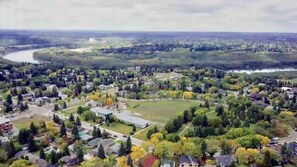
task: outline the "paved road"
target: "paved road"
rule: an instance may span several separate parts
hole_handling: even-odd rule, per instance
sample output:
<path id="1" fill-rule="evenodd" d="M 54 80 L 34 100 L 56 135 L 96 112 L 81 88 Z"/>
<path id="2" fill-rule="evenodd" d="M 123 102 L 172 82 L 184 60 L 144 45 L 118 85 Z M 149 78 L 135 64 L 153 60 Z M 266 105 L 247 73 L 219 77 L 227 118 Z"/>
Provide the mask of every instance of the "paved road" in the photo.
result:
<path id="1" fill-rule="evenodd" d="M 8 119 L 12 121 L 24 118 L 33 116 L 34 115 L 41 115 L 52 118 L 54 113 L 55 114 L 58 115 L 60 119 L 69 119 L 64 114 L 52 112 L 53 108 L 53 105 L 50 105 L 39 107 L 35 105 L 29 105 L 29 110 L 24 112 L 20 113 L 13 114 L 13 117 L 9 116 L 7 116 Z M 124 135 L 120 133 L 113 131 L 100 127 L 101 130 L 104 130 L 112 135 L 112 136 L 124 141 L 128 138 L 126 137 L 124 137 Z M 82 127 L 85 129 L 92 131 L 93 129 L 93 125 L 90 124 L 82 121 Z M 136 145 L 141 146 L 144 142 L 144 141 L 131 137 L 131 140 L 134 145 Z M 98 124 L 97 127 L 99 127 Z"/>

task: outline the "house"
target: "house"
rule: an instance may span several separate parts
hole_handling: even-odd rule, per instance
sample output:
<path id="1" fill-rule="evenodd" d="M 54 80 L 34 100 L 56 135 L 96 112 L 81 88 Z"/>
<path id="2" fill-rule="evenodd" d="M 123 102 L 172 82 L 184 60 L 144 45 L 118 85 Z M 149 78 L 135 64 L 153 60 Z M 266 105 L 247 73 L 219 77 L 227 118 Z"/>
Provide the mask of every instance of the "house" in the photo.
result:
<path id="1" fill-rule="evenodd" d="M 97 115 L 96 116 L 106 117 L 108 115 L 112 115 L 113 113 L 113 111 L 108 109 L 96 107 L 92 108 L 89 110 L 93 112 Z"/>
<path id="2" fill-rule="evenodd" d="M 63 92 L 59 92 L 58 94 L 58 98 L 59 97 L 63 100 L 65 100 L 68 96 L 67 95 L 62 93 Z"/>
<path id="3" fill-rule="evenodd" d="M 199 164 L 198 163 L 197 159 L 195 158 L 196 157 L 183 155 L 179 157 L 179 167 L 198 167 Z"/>
<path id="4" fill-rule="evenodd" d="M 114 143 L 114 140 L 110 139 L 105 139 L 101 141 L 97 144 L 99 145 L 97 146 L 102 145 L 105 151 L 107 151 L 110 146 Z"/>
<path id="5" fill-rule="evenodd" d="M 232 157 L 229 155 L 220 155 L 222 156 L 218 156 L 214 159 L 216 160 L 216 164 L 220 166 L 221 167 L 227 167 L 231 165 L 234 160 L 233 157 Z"/>
<path id="6" fill-rule="evenodd" d="M 67 162 L 65 163 L 69 166 L 73 166 L 77 165 L 78 161 L 78 159 L 76 157 L 71 159 Z"/>
<path id="7" fill-rule="evenodd" d="M 22 97 L 24 101 L 33 101 L 34 97 L 35 97 L 35 93 L 32 91 L 31 92 L 24 94 L 22 94 Z"/>
<path id="8" fill-rule="evenodd" d="M 93 101 L 95 100 L 90 100 L 90 101 L 85 103 L 84 105 L 87 107 L 97 107 L 98 106 L 98 102 Z"/>
<path id="9" fill-rule="evenodd" d="M 44 97 L 40 97 L 36 99 L 35 98 L 35 103 L 39 106 L 41 106 L 45 104 L 46 102 L 50 102 L 50 98 L 45 96 Z"/>
<path id="10" fill-rule="evenodd" d="M 149 121 L 144 119 L 129 115 L 130 114 L 122 113 L 115 113 L 115 116 L 121 121 L 127 124 L 131 124 L 137 126 L 135 127 L 144 128 L 150 125 L 152 123 Z"/>
<path id="11" fill-rule="evenodd" d="M 87 143 L 87 144 L 90 148 L 94 148 L 98 146 L 99 142 L 103 141 L 102 140 L 101 138 L 96 138 L 92 140 Z"/>
<path id="12" fill-rule="evenodd" d="M 61 158 L 60 159 L 59 161 L 64 164 L 65 164 L 71 159 L 73 159 L 69 156 L 65 156 Z"/>
<path id="13" fill-rule="evenodd" d="M 293 89 L 289 87 L 281 87 L 282 92 L 289 91 L 291 91 Z"/>
<path id="14" fill-rule="evenodd" d="M 294 89 L 293 87 L 291 91 L 293 92 L 293 94 L 297 95 L 297 87 L 294 87 Z"/>
<path id="15" fill-rule="evenodd" d="M 88 151 L 88 153 L 84 155 L 84 160 L 88 160 L 92 158 L 97 156 L 97 151 L 93 150 L 89 150 L 91 151 Z"/>
<path id="16" fill-rule="evenodd" d="M 114 143 L 116 144 L 111 145 L 108 150 L 108 153 L 111 154 L 118 154 L 118 152 L 120 148 L 120 144 L 118 143 Z"/>
<path id="17" fill-rule="evenodd" d="M 252 93 L 250 96 L 251 100 L 256 101 L 257 100 L 261 100 L 262 98 L 261 94 L 259 93 Z"/>
<path id="18" fill-rule="evenodd" d="M 12 132 L 13 126 L 11 121 L 5 118 L 0 116 L 0 134 L 10 134 Z"/>
<path id="19" fill-rule="evenodd" d="M 161 162 L 160 167 L 175 167 L 175 162 L 173 160 L 165 159 L 161 159 L 161 160 L 160 164 Z"/>

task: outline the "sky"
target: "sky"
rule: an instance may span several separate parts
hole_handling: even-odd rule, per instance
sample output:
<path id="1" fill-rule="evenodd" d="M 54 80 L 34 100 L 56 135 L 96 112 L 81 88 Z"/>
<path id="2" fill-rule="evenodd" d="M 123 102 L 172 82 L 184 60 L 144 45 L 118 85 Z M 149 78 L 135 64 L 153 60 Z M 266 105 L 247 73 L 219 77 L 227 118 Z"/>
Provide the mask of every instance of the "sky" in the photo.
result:
<path id="1" fill-rule="evenodd" d="M 72 30 L 92 30 L 115 31 L 208 31 L 231 32 L 297 32 L 297 0 L 0 0 L 0 29 L 43 29 Z"/>

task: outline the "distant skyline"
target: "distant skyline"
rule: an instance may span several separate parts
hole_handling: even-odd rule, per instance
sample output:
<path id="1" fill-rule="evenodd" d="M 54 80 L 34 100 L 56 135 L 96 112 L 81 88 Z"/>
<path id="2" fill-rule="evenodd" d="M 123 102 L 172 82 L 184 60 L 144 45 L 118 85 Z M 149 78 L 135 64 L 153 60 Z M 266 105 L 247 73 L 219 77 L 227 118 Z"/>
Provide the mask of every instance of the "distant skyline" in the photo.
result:
<path id="1" fill-rule="evenodd" d="M 83 0 L 0 0 L 0 29 L 38 29 L 45 30 L 49 29 L 54 30 L 86 30 L 109 31 L 200 31 L 207 32 L 211 31 L 220 32 L 297 32 L 297 0 Z"/>

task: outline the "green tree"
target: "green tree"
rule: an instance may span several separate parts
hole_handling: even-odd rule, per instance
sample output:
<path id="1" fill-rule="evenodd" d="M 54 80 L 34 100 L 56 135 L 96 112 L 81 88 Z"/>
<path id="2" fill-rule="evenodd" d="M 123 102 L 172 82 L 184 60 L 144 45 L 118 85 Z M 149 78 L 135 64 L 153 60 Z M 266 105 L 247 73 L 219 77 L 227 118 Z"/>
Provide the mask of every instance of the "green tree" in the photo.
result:
<path id="1" fill-rule="evenodd" d="M 79 163 L 81 163 L 83 161 L 83 157 L 84 155 L 83 151 L 79 146 L 76 151 L 76 158 L 77 158 Z"/>
<path id="2" fill-rule="evenodd" d="M 206 142 L 203 140 L 201 144 L 201 148 L 202 158 L 204 160 L 206 160 L 206 156 L 207 146 Z"/>
<path id="3" fill-rule="evenodd" d="M 128 154 L 132 153 L 131 152 L 132 144 L 130 136 L 129 135 L 126 141 L 125 148 L 125 152 Z"/>
<path id="4" fill-rule="evenodd" d="M 60 127 L 60 137 L 66 136 L 67 135 L 66 130 L 65 124 L 63 121 Z"/>
<path id="5" fill-rule="evenodd" d="M 81 115 L 83 112 L 84 111 L 82 107 L 80 105 L 77 110 L 77 114 Z"/>
<path id="6" fill-rule="evenodd" d="M 31 134 L 36 135 L 38 132 L 38 130 L 33 122 L 31 122 L 30 126 L 30 130 Z"/>
<path id="7" fill-rule="evenodd" d="M 102 159 L 105 159 L 106 158 L 104 149 L 101 143 L 98 149 L 97 156 Z"/>
<path id="8" fill-rule="evenodd" d="M 74 126 L 72 129 L 72 134 L 75 140 L 79 140 L 80 139 L 79 134 L 79 132 L 77 126 Z"/>
<path id="9" fill-rule="evenodd" d="M 269 151 L 265 151 L 264 156 L 264 160 L 263 165 L 266 167 L 272 167 L 273 165 L 272 164 L 271 153 Z"/>
<path id="10" fill-rule="evenodd" d="M 59 105 L 55 103 L 54 106 L 54 111 L 58 111 L 59 109 Z"/>
<path id="11" fill-rule="evenodd" d="M 42 147 L 40 148 L 39 157 L 42 159 L 46 159 L 46 154 L 45 156 L 44 148 Z"/>
<path id="12" fill-rule="evenodd" d="M 118 151 L 118 157 L 124 156 L 125 154 L 125 150 L 124 145 L 121 141 L 120 147 Z"/>
<path id="13" fill-rule="evenodd" d="M 134 123 L 133 125 L 132 132 L 136 132 L 136 127 Z"/>
<path id="14" fill-rule="evenodd" d="M 7 153 L 4 149 L 0 148 L 0 162 L 3 163 L 8 159 L 8 157 Z"/>
<path id="15" fill-rule="evenodd" d="M 63 156 L 65 156 L 70 155 L 69 148 L 68 150 L 68 145 L 64 145 L 62 152 Z"/>
<path id="16" fill-rule="evenodd" d="M 33 152 L 37 150 L 37 146 L 34 139 L 33 135 L 30 135 L 28 141 L 28 150 L 31 152 Z"/>
<path id="17" fill-rule="evenodd" d="M 71 122 L 75 122 L 75 119 L 73 115 L 74 114 L 70 114 L 69 119 L 67 119 Z"/>
<path id="18" fill-rule="evenodd" d="M 133 166 L 133 161 L 130 155 L 129 154 L 127 161 L 127 165 L 130 165 L 128 166 L 133 167 L 134 165 Z"/>
<path id="19" fill-rule="evenodd" d="M 81 126 L 81 122 L 79 117 L 77 115 L 76 120 L 76 125 L 80 127 Z"/>

